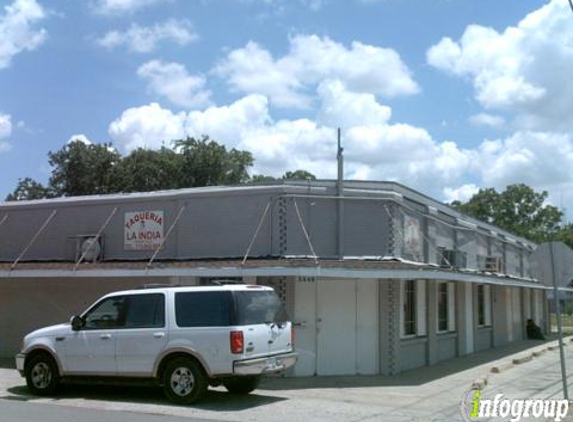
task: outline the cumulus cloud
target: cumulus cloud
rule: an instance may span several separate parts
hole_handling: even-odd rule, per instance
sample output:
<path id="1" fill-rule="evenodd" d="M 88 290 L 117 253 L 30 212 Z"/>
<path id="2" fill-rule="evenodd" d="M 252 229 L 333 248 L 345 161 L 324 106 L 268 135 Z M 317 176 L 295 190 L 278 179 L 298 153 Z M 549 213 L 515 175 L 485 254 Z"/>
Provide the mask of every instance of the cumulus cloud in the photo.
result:
<path id="1" fill-rule="evenodd" d="M 294 168 L 304 168 L 322 177 L 335 177 L 336 127 L 333 123 L 341 121 L 345 109 L 343 137 L 347 162 L 347 178 L 398 180 L 440 196 L 442 188 L 459 182 L 472 159 L 471 152 L 460 149 L 452 142 L 439 143 L 424 129 L 406 124 L 390 123 L 391 109 L 375 101 L 373 94 L 358 94 L 347 90 L 340 81 L 329 81 L 322 84 L 318 90 L 321 105 L 318 119 L 275 119 L 270 115 L 268 98 L 259 94 L 248 95 L 227 106 L 212 106 L 205 109 L 176 114 L 155 104 L 129 109 L 110 125 L 110 136 L 121 149 L 128 151 L 141 146 L 157 147 L 172 140 L 188 136 L 199 137 L 205 134 L 227 146 L 251 151 L 255 158 L 255 173 L 278 175 Z"/>
<path id="2" fill-rule="evenodd" d="M 6 139 L 10 137 L 12 133 L 12 127 L 11 116 L 7 114 L 4 114 L 0 113 L 0 140 L 2 140 Z"/>
<path id="3" fill-rule="evenodd" d="M 140 66 L 137 72 L 138 76 L 147 82 L 149 91 L 168 99 L 174 104 L 190 108 L 194 108 L 210 104 L 210 100 L 211 92 L 204 89 L 206 82 L 206 78 L 201 75 L 190 75 L 182 64 L 174 63 L 167 63 L 157 60 L 152 60 Z"/>
<path id="4" fill-rule="evenodd" d="M 152 5 L 158 3 L 164 2 L 170 0 L 94 0 L 92 3 L 92 9 L 97 13 L 110 16 L 128 14 L 132 13 L 138 10 Z"/>
<path id="5" fill-rule="evenodd" d="M 388 97 L 418 93 L 419 89 L 408 68 L 394 50 L 353 42 L 349 48 L 328 38 L 314 35 L 299 35 L 291 38 L 289 53 L 282 57 L 274 58 L 269 51 L 251 40 L 245 47 L 231 51 L 226 58 L 215 68 L 215 72 L 226 79 L 233 90 L 245 93 L 255 93 L 267 96 L 274 105 L 282 107 L 306 108 L 313 102 L 308 92 L 326 79 L 339 79 L 351 92 L 370 93 Z"/>
<path id="6" fill-rule="evenodd" d="M 450 203 L 454 201 L 467 202 L 472 196 L 478 192 L 480 188 L 471 182 L 470 184 L 465 184 L 457 188 L 452 188 L 448 187 L 444 188 L 443 193 L 444 199 L 446 203 Z"/>
<path id="7" fill-rule="evenodd" d="M 183 112 L 176 114 L 169 110 L 161 107 L 156 102 L 145 106 L 131 108 L 126 110 L 122 113 L 121 117 L 112 122 L 109 127 L 109 133 L 111 137 L 118 146 L 125 151 L 130 151 L 139 147 L 152 148 L 159 148 L 164 142 L 167 146 L 171 141 L 183 138 L 185 134 L 184 129 L 184 123 L 187 115 Z"/>
<path id="8" fill-rule="evenodd" d="M 198 39 L 198 35 L 195 32 L 191 23 L 187 20 L 170 19 L 164 22 L 148 27 L 143 27 L 133 23 L 127 31 L 112 31 L 108 32 L 101 38 L 97 40 L 98 44 L 109 49 L 124 46 L 133 52 L 140 53 L 147 53 L 155 50 L 160 42 L 172 42 L 182 46 L 190 43 Z"/>
<path id="9" fill-rule="evenodd" d="M 7 114 L 0 113 L 0 152 L 4 152 L 10 150 L 12 147 L 11 143 L 6 140 L 10 137 L 12 133 L 12 129 L 11 116 Z"/>
<path id="10" fill-rule="evenodd" d="M 458 42 L 448 37 L 443 39 L 427 51 L 427 60 L 429 64 L 450 74 L 469 78 L 473 83 L 476 98 L 482 106 L 488 109 L 506 110 L 515 114 L 515 123 L 521 130 L 550 131 L 569 131 L 573 126 L 573 121 L 570 117 L 570 105 L 573 101 L 573 86 L 570 82 L 570 75 L 567 69 L 573 68 L 573 26 L 571 22 L 571 11 L 566 1 L 554 0 L 528 15 L 514 26 L 507 27 L 503 32 L 477 25 L 468 26 Z"/>
<path id="11" fill-rule="evenodd" d="M 91 145 L 94 143 L 93 142 L 89 140 L 87 136 L 84 134 L 74 134 L 68 139 L 67 144 L 78 141 L 83 143 L 86 145 Z"/>
<path id="12" fill-rule="evenodd" d="M 502 116 L 489 114 L 490 113 L 479 113 L 470 117 L 469 120 L 470 123 L 475 126 L 486 126 L 494 128 L 498 128 L 501 127 L 505 124 L 505 120 Z"/>
<path id="13" fill-rule="evenodd" d="M 47 16 L 43 7 L 34 0 L 16 0 L 11 4 L 4 7 L 4 13 L 0 15 L 0 69 L 9 67 L 14 56 L 24 51 L 30 51 L 34 50 L 44 43 L 47 36 L 46 30 L 42 28 L 36 28 L 36 24 Z"/>

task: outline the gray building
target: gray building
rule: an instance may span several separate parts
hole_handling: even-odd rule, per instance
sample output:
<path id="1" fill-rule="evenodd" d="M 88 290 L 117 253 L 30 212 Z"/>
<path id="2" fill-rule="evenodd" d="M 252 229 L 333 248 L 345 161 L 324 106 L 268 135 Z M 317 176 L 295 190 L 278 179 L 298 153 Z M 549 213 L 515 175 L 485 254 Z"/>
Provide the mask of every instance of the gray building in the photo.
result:
<path id="1" fill-rule="evenodd" d="M 530 256 L 537 245 L 483 222 L 472 219 L 435 200 L 396 183 L 345 181 L 342 192 L 335 181 L 280 181 L 265 185 L 201 188 L 145 193 L 67 198 L 0 204 L 0 356 L 7 357 L 16 353 L 22 335 L 35 328 L 67 320 L 106 292 L 153 283 L 188 285 L 208 283 L 217 278 L 234 279 L 273 286 L 282 295 L 295 322 L 300 360 L 292 373 L 297 376 L 348 374 L 394 374 L 525 338 L 525 321 L 530 318 L 545 329 L 548 323 L 545 287 L 531 277 Z"/>

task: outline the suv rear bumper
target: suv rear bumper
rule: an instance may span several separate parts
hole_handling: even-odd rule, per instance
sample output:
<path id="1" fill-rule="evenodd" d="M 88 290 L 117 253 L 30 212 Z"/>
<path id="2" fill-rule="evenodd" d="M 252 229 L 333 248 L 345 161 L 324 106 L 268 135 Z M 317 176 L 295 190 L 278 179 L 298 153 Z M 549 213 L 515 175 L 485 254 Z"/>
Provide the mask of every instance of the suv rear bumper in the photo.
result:
<path id="1" fill-rule="evenodd" d="M 22 353 L 18 353 L 15 358 L 16 363 L 16 367 L 20 374 L 21 375 L 23 376 L 24 374 L 25 360 L 26 355 Z"/>
<path id="2" fill-rule="evenodd" d="M 258 358 L 239 361 L 234 361 L 234 374 L 239 375 L 255 375 L 279 372 L 283 371 L 293 366 L 296 362 L 298 358 L 298 354 L 295 352 L 286 353 L 262 358 Z"/>

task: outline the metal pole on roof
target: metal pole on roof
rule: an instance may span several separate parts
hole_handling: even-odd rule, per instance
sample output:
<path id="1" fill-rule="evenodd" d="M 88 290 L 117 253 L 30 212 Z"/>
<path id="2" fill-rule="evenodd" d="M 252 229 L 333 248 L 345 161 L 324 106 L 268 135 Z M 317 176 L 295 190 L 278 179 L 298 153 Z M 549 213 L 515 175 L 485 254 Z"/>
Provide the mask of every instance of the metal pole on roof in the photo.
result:
<path id="1" fill-rule="evenodd" d="M 101 236 L 101 235 L 117 211 L 118 209 L 119 208 L 115 207 L 102 226 L 97 233 L 93 240 L 86 249 L 76 264 L 73 269 L 73 271 L 76 271 L 78 267 L 84 259 L 87 254 L 92 248 Z"/>
<path id="2" fill-rule="evenodd" d="M 249 254 L 259 233 L 266 216 L 270 207 L 272 200 L 271 198 L 266 205 L 266 206 L 253 236 L 240 265 L 244 265 L 246 262 Z"/>
<path id="3" fill-rule="evenodd" d="M 180 209 L 177 215 L 172 224 L 169 228 L 166 234 L 152 256 L 147 265 L 147 269 L 148 271 L 160 250 L 164 247 L 163 246 L 172 232 L 172 231 L 176 225 L 185 209 L 186 209 L 186 205 L 183 205 Z"/>
<path id="4" fill-rule="evenodd" d="M 560 354 L 561 372 L 564 398 L 568 400 L 569 399 L 568 390 L 566 368 L 564 351 L 564 347 L 561 316 L 560 311 L 560 301 L 559 290 L 557 286 L 556 273 L 556 264 L 554 254 L 554 242 L 550 242 L 549 246 L 551 265 L 551 269 L 553 285 L 555 309 L 558 331 L 558 335 Z"/>
<path id="5" fill-rule="evenodd" d="M 344 259 L 344 246 L 343 242 L 344 238 L 344 201 L 342 197 L 344 196 L 344 167 L 343 148 L 341 144 L 341 129 L 338 127 L 337 132 L 338 147 L 337 154 L 337 165 L 338 163 L 337 179 L 338 213 L 337 251 L 339 260 Z"/>
<path id="6" fill-rule="evenodd" d="M 0 219 L 0 227 L 8 218 L 9 214 L 6 214 L 2 219 L 1 221 Z"/>
<path id="7" fill-rule="evenodd" d="M 12 264 L 10 268 L 10 272 L 11 271 L 15 268 L 18 263 L 24 256 L 29 249 L 35 242 L 40 235 L 49 223 L 57 213 L 57 210 L 53 210 L 49 217 L 47 218 L 43 224 L 30 241 L 18 257 Z"/>

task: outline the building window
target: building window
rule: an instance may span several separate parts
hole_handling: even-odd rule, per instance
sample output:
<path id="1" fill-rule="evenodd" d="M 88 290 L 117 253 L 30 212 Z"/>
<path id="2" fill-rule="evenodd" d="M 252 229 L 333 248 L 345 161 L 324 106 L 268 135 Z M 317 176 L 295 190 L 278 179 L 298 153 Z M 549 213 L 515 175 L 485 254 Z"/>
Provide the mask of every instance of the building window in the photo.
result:
<path id="1" fill-rule="evenodd" d="M 455 323 L 455 284 L 452 282 L 437 282 L 436 301 L 437 321 L 436 328 L 436 332 L 441 333 L 452 332 L 456 330 Z"/>
<path id="2" fill-rule="evenodd" d="M 448 283 L 438 283 L 438 331 L 443 332 L 448 331 Z"/>
<path id="3" fill-rule="evenodd" d="M 491 303 L 490 286 L 486 285 L 477 285 L 477 296 L 478 326 L 491 326 Z"/>
<path id="4" fill-rule="evenodd" d="M 480 326 L 484 326 L 485 324 L 485 306 L 484 285 L 478 285 L 477 288 L 478 313 L 478 325 Z"/>
<path id="5" fill-rule="evenodd" d="M 414 280 L 406 280 L 404 283 L 404 300 L 403 304 L 404 314 L 404 319 L 403 324 L 404 335 L 416 335 L 416 285 Z"/>

